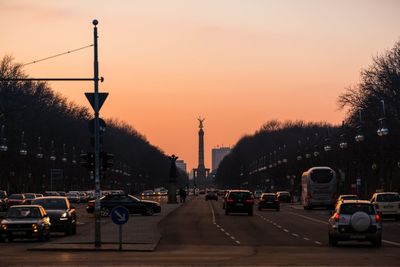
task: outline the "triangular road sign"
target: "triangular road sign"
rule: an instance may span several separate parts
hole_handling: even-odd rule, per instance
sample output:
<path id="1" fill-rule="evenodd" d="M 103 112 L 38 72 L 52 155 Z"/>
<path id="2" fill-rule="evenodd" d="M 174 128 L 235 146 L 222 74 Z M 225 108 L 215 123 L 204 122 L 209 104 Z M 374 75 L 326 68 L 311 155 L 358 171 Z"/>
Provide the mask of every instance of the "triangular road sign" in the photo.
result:
<path id="1" fill-rule="evenodd" d="M 97 112 L 100 111 L 100 110 L 106 99 L 109 93 L 98 93 L 99 101 L 99 106 Z M 89 102 L 93 109 L 93 110 L 97 111 L 95 110 L 94 99 L 94 93 L 85 93 L 85 95 L 87 98 Z"/>

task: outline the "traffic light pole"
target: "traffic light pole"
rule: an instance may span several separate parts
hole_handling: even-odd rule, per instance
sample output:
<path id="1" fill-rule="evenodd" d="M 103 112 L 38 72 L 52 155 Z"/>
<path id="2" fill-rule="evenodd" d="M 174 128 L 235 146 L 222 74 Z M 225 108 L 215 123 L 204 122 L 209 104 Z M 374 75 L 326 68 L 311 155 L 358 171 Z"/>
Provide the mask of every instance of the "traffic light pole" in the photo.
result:
<path id="1" fill-rule="evenodd" d="M 97 27 L 98 21 L 93 19 L 94 31 L 94 116 L 94 160 L 95 166 L 94 170 L 95 180 L 95 247 L 101 247 L 101 232 L 100 195 L 100 144 L 99 121 L 99 103 L 98 80 L 99 76 L 98 59 L 98 40 Z"/>

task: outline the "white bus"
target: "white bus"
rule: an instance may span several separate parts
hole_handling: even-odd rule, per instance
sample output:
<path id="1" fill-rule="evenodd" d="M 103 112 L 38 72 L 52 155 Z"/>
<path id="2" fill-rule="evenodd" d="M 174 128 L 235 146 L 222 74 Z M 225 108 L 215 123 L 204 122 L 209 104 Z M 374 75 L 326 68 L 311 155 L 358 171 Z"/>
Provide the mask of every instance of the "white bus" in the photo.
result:
<path id="1" fill-rule="evenodd" d="M 336 174 L 334 170 L 328 167 L 312 167 L 307 171 L 303 173 L 302 178 L 302 186 L 301 201 L 303 205 L 304 209 L 311 209 L 315 207 L 325 207 L 329 208 L 334 207 L 336 202 L 337 192 L 337 183 Z"/>

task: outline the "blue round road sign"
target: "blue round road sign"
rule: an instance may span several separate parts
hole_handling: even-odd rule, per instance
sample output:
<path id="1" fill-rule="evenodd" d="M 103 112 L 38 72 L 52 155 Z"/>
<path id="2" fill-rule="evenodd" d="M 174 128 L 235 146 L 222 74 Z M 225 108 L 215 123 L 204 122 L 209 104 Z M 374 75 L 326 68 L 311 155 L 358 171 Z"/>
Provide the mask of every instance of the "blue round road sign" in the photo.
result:
<path id="1" fill-rule="evenodd" d="M 120 225 L 124 224 L 128 221 L 129 217 L 129 213 L 127 209 L 125 207 L 121 206 L 116 206 L 118 207 L 113 208 L 111 212 L 111 218 L 114 224 Z"/>

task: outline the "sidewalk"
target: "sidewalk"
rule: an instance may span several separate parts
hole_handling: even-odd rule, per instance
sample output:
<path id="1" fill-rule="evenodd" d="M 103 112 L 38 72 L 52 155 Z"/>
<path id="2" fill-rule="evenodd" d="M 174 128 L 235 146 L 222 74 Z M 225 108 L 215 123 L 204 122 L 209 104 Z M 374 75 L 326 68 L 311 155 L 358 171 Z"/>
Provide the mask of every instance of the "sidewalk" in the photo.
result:
<path id="1" fill-rule="evenodd" d="M 122 226 L 122 247 L 123 251 L 149 251 L 147 252 L 154 251 L 162 237 L 158 229 L 158 225 L 162 219 L 182 205 L 180 204 L 162 204 L 161 209 L 161 213 L 155 214 L 152 216 L 130 215 L 127 223 Z M 115 224 L 111 221 L 111 217 L 101 219 L 101 236 L 102 246 L 99 248 L 94 247 L 94 222 L 87 226 L 84 231 L 79 232 L 79 224 L 78 227 L 78 234 L 57 239 L 29 249 L 32 251 L 114 251 L 119 250 L 119 226 Z"/>

